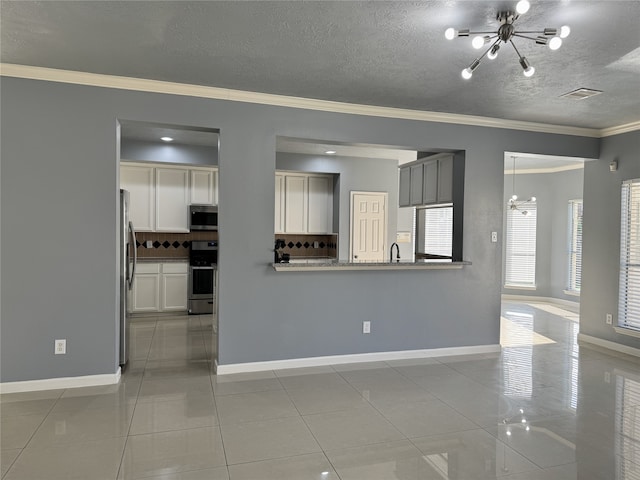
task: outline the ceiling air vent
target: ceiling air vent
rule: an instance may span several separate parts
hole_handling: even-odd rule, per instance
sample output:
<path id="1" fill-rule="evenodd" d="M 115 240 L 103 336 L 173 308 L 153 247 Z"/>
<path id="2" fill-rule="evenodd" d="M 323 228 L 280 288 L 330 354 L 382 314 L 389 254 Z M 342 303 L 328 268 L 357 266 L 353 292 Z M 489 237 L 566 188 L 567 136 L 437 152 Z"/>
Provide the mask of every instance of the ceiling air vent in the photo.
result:
<path id="1" fill-rule="evenodd" d="M 580 88 L 573 91 L 564 94 L 559 97 L 563 98 L 567 98 L 579 100 L 585 99 L 599 94 L 603 92 L 597 90 L 585 88 Z"/>

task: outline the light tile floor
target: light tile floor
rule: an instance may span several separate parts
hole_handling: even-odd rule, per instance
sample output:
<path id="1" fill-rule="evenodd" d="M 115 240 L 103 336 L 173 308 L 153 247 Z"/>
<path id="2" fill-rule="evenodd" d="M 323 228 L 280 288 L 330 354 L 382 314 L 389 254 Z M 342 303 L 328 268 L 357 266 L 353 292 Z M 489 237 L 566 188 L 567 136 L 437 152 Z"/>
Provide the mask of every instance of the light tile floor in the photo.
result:
<path id="1" fill-rule="evenodd" d="M 131 362 L 119 385 L 4 395 L 0 397 L 2 478 L 8 480 L 70 479 L 107 480 L 145 478 L 151 480 L 482 480 L 640 480 L 640 361 L 577 346 L 578 318 L 575 312 L 544 304 L 504 303 L 502 315 L 502 352 L 498 354 L 343 365 L 221 376 L 210 375 L 212 326 L 207 317 L 185 317 L 139 320 L 133 324 Z"/>

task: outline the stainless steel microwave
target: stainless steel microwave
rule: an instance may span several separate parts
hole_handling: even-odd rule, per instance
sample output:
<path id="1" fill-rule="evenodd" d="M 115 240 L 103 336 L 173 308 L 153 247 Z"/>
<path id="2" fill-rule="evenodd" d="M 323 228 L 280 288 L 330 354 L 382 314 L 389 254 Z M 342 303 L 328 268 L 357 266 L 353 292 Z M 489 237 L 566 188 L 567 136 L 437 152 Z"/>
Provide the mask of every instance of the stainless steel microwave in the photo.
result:
<path id="1" fill-rule="evenodd" d="M 190 231 L 218 231 L 218 207 L 209 205 L 189 205 L 189 225 Z"/>

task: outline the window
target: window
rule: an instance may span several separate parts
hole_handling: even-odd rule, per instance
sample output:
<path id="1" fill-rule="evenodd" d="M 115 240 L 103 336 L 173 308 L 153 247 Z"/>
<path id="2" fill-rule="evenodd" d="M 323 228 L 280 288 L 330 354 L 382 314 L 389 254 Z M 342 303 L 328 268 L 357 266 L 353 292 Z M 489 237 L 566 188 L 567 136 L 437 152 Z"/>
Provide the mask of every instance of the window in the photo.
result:
<path id="1" fill-rule="evenodd" d="M 622 186 L 621 199 L 621 236 L 620 259 L 619 304 L 619 327 L 640 330 L 640 179 L 624 181 Z"/>
<path id="2" fill-rule="evenodd" d="M 568 213 L 569 223 L 568 265 L 568 291 L 579 293 L 581 284 L 581 268 L 582 246 L 582 232 L 583 204 L 583 200 L 570 200 Z"/>
<path id="3" fill-rule="evenodd" d="M 448 205 L 439 207 L 414 209 L 414 228 L 415 248 L 416 256 L 424 258 L 436 259 L 440 257 L 452 258 L 453 224 L 453 206 Z"/>
<path id="4" fill-rule="evenodd" d="M 527 202 L 518 205 L 517 209 L 508 208 L 507 213 L 506 260 L 505 273 L 505 287 L 514 287 L 535 288 L 536 250 L 536 234 L 537 208 L 535 202 Z"/>

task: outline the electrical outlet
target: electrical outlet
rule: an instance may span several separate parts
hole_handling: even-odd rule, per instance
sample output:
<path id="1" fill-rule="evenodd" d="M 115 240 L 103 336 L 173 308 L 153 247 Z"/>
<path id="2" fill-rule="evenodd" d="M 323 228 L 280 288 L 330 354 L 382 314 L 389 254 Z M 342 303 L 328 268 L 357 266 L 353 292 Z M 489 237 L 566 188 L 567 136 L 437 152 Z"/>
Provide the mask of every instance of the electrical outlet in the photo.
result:
<path id="1" fill-rule="evenodd" d="M 608 313 L 607 315 L 606 313 L 606 324 L 611 325 L 612 323 L 612 314 Z"/>
<path id="2" fill-rule="evenodd" d="M 363 334 L 367 334 L 371 332 L 371 322 L 369 321 L 363 321 L 363 326 L 362 330 Z"/>
<path id="3" fill-rule="evenodd" d="M 147 240 L 145 243 L 145 247 L 148 248 L 153 248 L 153 242 L 151 240 Z"/>
<path id="4" fill-rule="evenodd" d="M 55 341 L 54 348 L 54 352 L 56 355 L 61 354 L 66 354 L 66 339 L 56 339 Z"/>
<path id="5" fill-rule="evenodd" d="M 498 239 L 498 233 L 496 232 L 491 232 L 491 242 L 493 243 L 497 243 Z"/>

